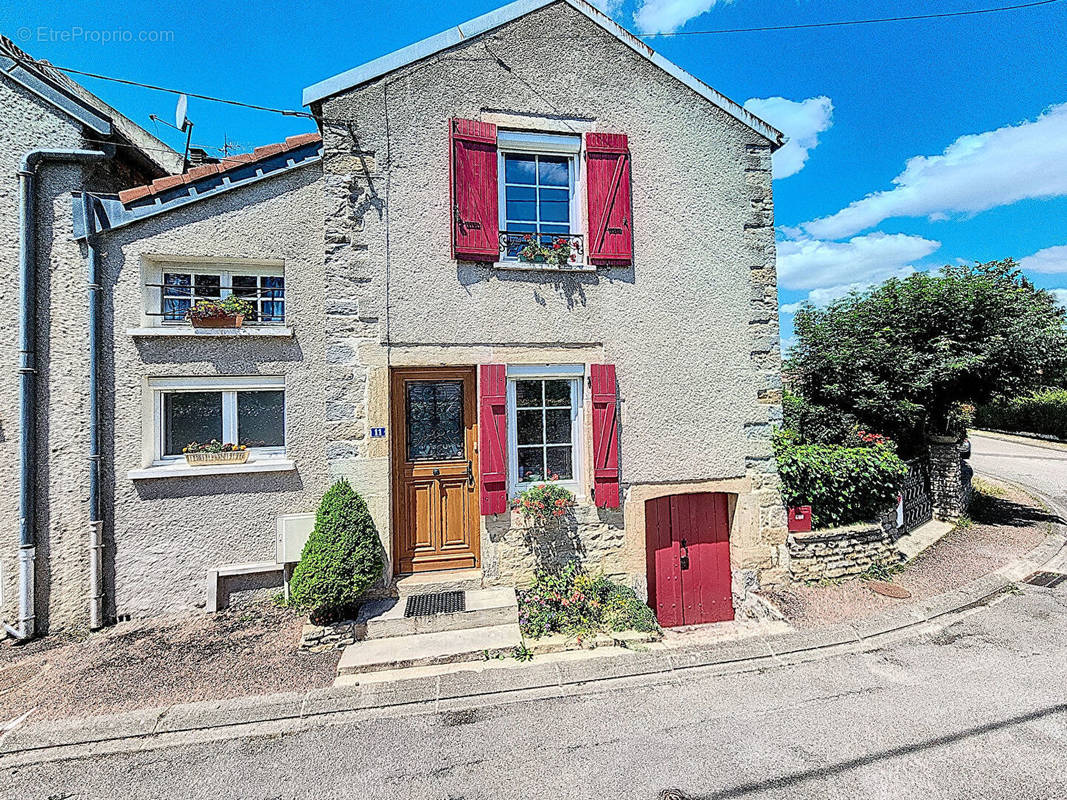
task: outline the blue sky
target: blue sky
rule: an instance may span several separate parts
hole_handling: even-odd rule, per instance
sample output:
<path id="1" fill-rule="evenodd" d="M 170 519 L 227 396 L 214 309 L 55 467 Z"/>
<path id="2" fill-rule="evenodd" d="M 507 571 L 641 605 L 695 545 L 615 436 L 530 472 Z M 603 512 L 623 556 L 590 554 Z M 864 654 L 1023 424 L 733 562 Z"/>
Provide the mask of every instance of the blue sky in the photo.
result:
<path id="1" fill-rule="evenodd" d="M 890 275 L 961 261 L 1017 257 L 1040 287 L 1067 289 L 1067 0 L 1039 8 L 951 19 L 795 31 L 656 37 L 647 40 L 674 62 L 790 133 L 795 142 L 776 156 L 775 192 L 784 339 L 790 336 L 793 304 L 808 297 L 817 302 Z M 498 0 L 266 3 L 255 7 L 167 1 L 119 6 L 96 2 L 33 3 L 11 0 L 0 11 L 0 29 L 33 55 L 65 66 L 270 106 L 299 109 L 302 87 L 495 8 Z M 635 32 L 708 30 L 962 10 L 1006 4 L 1011 0 L 654 0 L 597 0 L 617 21 Z M 314 128 L 311 122 L 191 99 L 188 114 L 195 123 L 194 143 L 218 149 L 228 140 L 242 151 Z M 185 144 L 177 134 L 148 120 L 149 113 L 172 119 L 174 96 L 78 77 L 90 89 L 174 146 Z"/>

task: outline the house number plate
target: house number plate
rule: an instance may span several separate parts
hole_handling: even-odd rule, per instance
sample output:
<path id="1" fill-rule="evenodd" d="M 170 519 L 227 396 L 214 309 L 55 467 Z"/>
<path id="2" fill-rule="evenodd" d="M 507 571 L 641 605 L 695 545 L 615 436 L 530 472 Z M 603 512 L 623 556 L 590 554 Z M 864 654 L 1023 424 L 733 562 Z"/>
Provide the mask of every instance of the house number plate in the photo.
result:
<path id="1" fill-rule="evenodd" d="M 370 438 L 386 438 L 386 427 L 372 427 L 370 430 Z"/>

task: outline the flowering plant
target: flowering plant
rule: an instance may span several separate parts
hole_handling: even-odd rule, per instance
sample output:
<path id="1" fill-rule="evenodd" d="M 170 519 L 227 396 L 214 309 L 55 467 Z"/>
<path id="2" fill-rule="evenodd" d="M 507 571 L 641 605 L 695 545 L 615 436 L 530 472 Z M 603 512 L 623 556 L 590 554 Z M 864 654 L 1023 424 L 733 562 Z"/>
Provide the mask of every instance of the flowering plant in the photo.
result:
<path id="1" fill-rule="evenodd" d="M 542 525 L 549 521 L 559 522 L 567 514 L 567 509 L 576 505 L 573 493 L 557 484 L 558 475 L 552 475 L 548 481 L 537 483 L 524 490 L 513 500 L 513 507 L 519 510 L 525 518 Z"/>
<path id="2" fill-rule="evenodd" d="M 200 452 L 213 453 L 240 451 L 248 450 L 246 445 L 231 443 L 222 443 L 213 438 L 210 442 L 204 443 L 192 442 L 185 446 L 182 451 L 184 453 L 196 453 Z"/>
<path id="3" fill-rule="evenodd" d="M 524 244 L 518 255 L 520 260 L 528 262 L 545 263 L 556 266 L 564 266 L 575 261 L 576 257 L 569 238 L 564 236 L 552 237 L 547 240 L 543 237 L 526 234 L 523 238 Z"/>
<path id="4" fill-rule="evenodd" d="M 187 317 L 191 320 L 200 320 L 224 317 L 235 317 L 239 316 L 248 317 L 254 313 L 254 306 L 248 300 L 232 295 L 218 300 L 204 299 L 197 300 L 187 313 Z"/>

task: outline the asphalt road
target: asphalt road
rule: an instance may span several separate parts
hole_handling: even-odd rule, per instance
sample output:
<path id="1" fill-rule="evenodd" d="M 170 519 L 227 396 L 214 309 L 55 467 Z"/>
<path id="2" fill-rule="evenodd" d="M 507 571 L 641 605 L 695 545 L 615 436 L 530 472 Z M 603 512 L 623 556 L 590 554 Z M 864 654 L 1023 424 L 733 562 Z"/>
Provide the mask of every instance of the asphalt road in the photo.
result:
<path id="1" fill-rule="evenodd" d="M 1034 488 L 1058 501 L 1062 509 L 1067 507 L 1067 447 L 1061 449 L 1046 445 L 1033 445 L 1015 440 L 1010 441 L 972 433 L 970 437 L 972 444 L 971 464 L 978 473 L 1015 481 Z"/>
<path id="2" fill-rule="evenodd" d="M 968 798 L 1067 798 L 1067 624 L 1067 585 L 1053 590 L 1029 589 L 973 614 L 942 632 L 869 653 L 727 676 L 694 676 L 678 685 L 621 688 L 565 699 L 542 700 L 456 712 L 377 719 L 289 734 L 9 769 L 0 774 L 0 797 L 39 798 L 318 798 L 655 798 L 667 787 L 678 787 L 690 798 Z"/>

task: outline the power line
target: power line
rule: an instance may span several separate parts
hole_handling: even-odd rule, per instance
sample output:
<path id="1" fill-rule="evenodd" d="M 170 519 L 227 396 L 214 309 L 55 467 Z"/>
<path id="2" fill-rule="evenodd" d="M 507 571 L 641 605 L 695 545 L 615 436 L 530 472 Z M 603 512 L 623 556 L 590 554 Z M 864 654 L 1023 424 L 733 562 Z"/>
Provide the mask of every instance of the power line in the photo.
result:
<path id="1" fill-rule="evenodd" d="M 937 19 L 1004 12 L 1048 5 L 1061 0 L 1034 0 L 1036 1 L 1021 4 L 953 12 L 944 12 L 931 14 L 835 21 L 785 25 L 722 29 L 681 31 L 639 34 L 641 38 L 658 37 L 778 31 L 831 27 L 909 21 Z"/>

